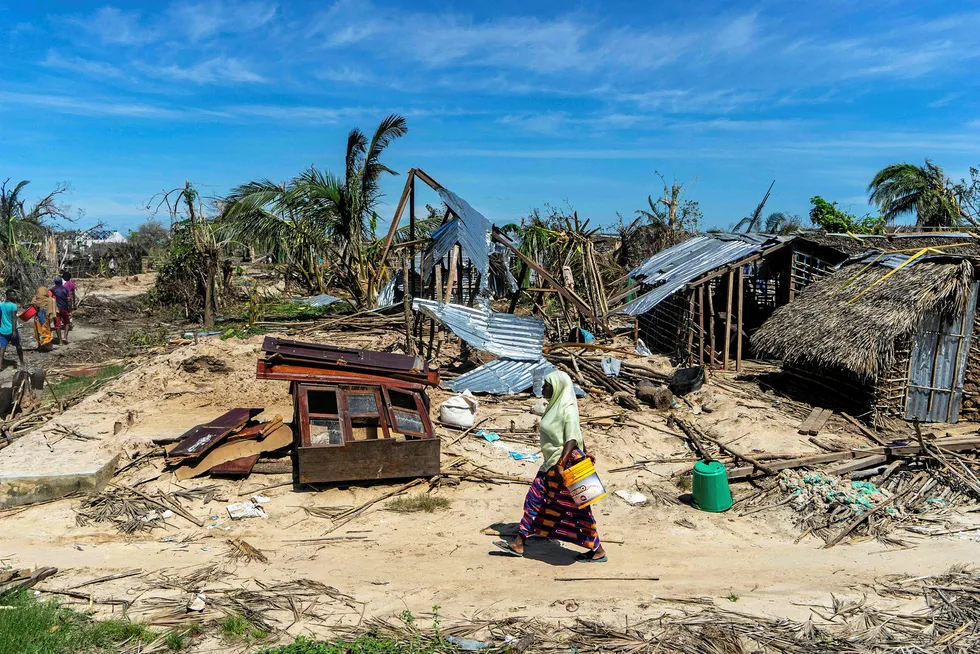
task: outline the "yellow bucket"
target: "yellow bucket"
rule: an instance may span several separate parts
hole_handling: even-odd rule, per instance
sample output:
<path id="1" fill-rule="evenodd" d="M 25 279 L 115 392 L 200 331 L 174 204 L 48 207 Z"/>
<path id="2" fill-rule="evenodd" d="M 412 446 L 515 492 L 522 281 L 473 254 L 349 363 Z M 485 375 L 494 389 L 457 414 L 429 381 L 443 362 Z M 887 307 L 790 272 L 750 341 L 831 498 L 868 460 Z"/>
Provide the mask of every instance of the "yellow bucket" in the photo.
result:
<path id="1" fill-rule="evenodd" d="M 606 492 L 602 483 L 597 474 L 592 462 L 589 458 L 584 458 L 572 466 L 563 470 L 561 474 L 565 485 L 578 508 L 584 508 L 606 496 Z"/>

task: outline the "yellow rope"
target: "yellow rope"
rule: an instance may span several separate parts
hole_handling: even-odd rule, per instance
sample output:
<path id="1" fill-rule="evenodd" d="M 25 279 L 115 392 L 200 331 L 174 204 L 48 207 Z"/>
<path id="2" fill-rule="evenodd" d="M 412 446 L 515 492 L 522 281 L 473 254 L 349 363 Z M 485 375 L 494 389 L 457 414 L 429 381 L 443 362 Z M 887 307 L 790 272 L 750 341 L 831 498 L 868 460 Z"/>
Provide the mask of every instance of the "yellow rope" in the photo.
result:
<path id="1" fill-rule="evenodd" d="M 917 258 L 927 253 L 932 248 L 923 248 L 910 257 L 900 265 L 890 271 L 881 278 L 869 286 L 849 301 L 848 304 L 853 303 L 873 288 L 884 281 L 899 270 L 913 262 Z"/>
<path id="2" fill-rule="evenodd" d="M 909 261 L 927 252 L 935 254 L 945 254 L 944 249 L 975 245 L 974 243 L 965 242 L 953 244 L 922 248 L 884 251 L 841 285 L 837 292 L 843 291 L 860 276 L 885 256 L 892 254 L 917 253 Z M 894 270 L 896 270 L 904 266 L 909 262 L 907 261 Z M 881 281 L 892 273 L 889 273 L 875 284 L 875 285 Z M 857 296 L 863 295 L 870 287 Z M 855 297 L 849 302 L 854 302 Z"/>

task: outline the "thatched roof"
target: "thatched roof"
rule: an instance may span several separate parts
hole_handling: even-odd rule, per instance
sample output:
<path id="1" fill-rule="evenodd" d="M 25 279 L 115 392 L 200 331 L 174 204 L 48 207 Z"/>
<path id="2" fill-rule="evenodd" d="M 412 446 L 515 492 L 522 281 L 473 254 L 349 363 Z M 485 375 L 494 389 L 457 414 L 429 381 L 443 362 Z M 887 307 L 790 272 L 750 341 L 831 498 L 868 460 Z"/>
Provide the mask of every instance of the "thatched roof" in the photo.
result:
<path id="1" fill-rule="evenodd" d="M 753 336 L 751 341 L 757 350 L 791 364 L 850 371 L 861 377 L 872 379 L 892 366 L 895 356 L 895 342 L 898 337 L 913 332 L 928 312 L 937 308 L 944 316 L 952 315 L 964 304 L 975 272 L 969 259 L 948 257 L 922 260 L 896 270 L 883 265 L 858 262 L 845 265 L 837 272 L 807 288 L 794 303 L 779 308 Z"/>
<path id="2" fill-rule="evenodd" d="M 941 248 L 945 246 L 956 245 L 948 250 L 950 254 L 969 256 L 980 256 L 980 239 L 966 232 L 956 233 L 920 233 L 852 236 L 848 234 L 832 234 L 820 231 L 805 231 L 796 236 L 799 241 L 805 241 L 818 246 L 829 248 L 850 256 L 861 254 L 872 249 L 884 251 L 915 250 L 927 247 Z"/>

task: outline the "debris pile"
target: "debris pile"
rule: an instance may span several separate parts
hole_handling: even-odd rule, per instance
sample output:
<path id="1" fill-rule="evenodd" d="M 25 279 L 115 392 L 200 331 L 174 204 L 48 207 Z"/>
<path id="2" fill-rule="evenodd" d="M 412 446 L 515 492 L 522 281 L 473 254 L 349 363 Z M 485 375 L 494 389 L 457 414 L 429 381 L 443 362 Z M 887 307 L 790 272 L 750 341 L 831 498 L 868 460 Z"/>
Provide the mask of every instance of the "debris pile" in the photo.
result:
<path id="1" fill-rule="evenodd" d="M 196 426 L 184 434 L 177 443 L 167 449 L 167 464 L 173 468 L 175 477 L 180 481 L 207 474 L 229 476 L 248 476 L 261 455 L 289 447 L 293 441 L 292 429 L 283 423 L 282 417 L 277 415 L 271 421 L 259 422 L 253 420 L 263 409 L 236 408 L 225 413 L 206 424 Z"/>

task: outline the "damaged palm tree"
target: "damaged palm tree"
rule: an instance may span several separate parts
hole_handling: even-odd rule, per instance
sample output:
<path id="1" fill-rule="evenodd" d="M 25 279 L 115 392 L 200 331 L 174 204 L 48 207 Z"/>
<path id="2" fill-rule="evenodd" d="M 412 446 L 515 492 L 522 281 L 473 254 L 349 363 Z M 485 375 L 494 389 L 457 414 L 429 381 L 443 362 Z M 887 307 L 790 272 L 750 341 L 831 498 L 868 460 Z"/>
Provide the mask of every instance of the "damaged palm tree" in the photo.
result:
<path id="1" fill-rule="evenodd" d="M 323 293 L 331 281 L 348 293 L 351 303 L 358 308 L 372 307 L 381 282 L 382 266 L 377 255 L 379 244 L 376 240 L 377 206 L 383 196 L 380 186 L 384 174 L 398 175 L 380 161 L 383 152 L 394 141 L 407 133 L 407 122 L 402 116 L 390 115 L 381 122 L 371 139 L 358 129 L 352 130 L 348 137 L 343 176 L 312 167 L 283 185 L 262 179 L 239 186 L 230 195 L 219 222 L 223 231 L 231 238 L 264 250 L 302 280 L 310 290 Z"/>

